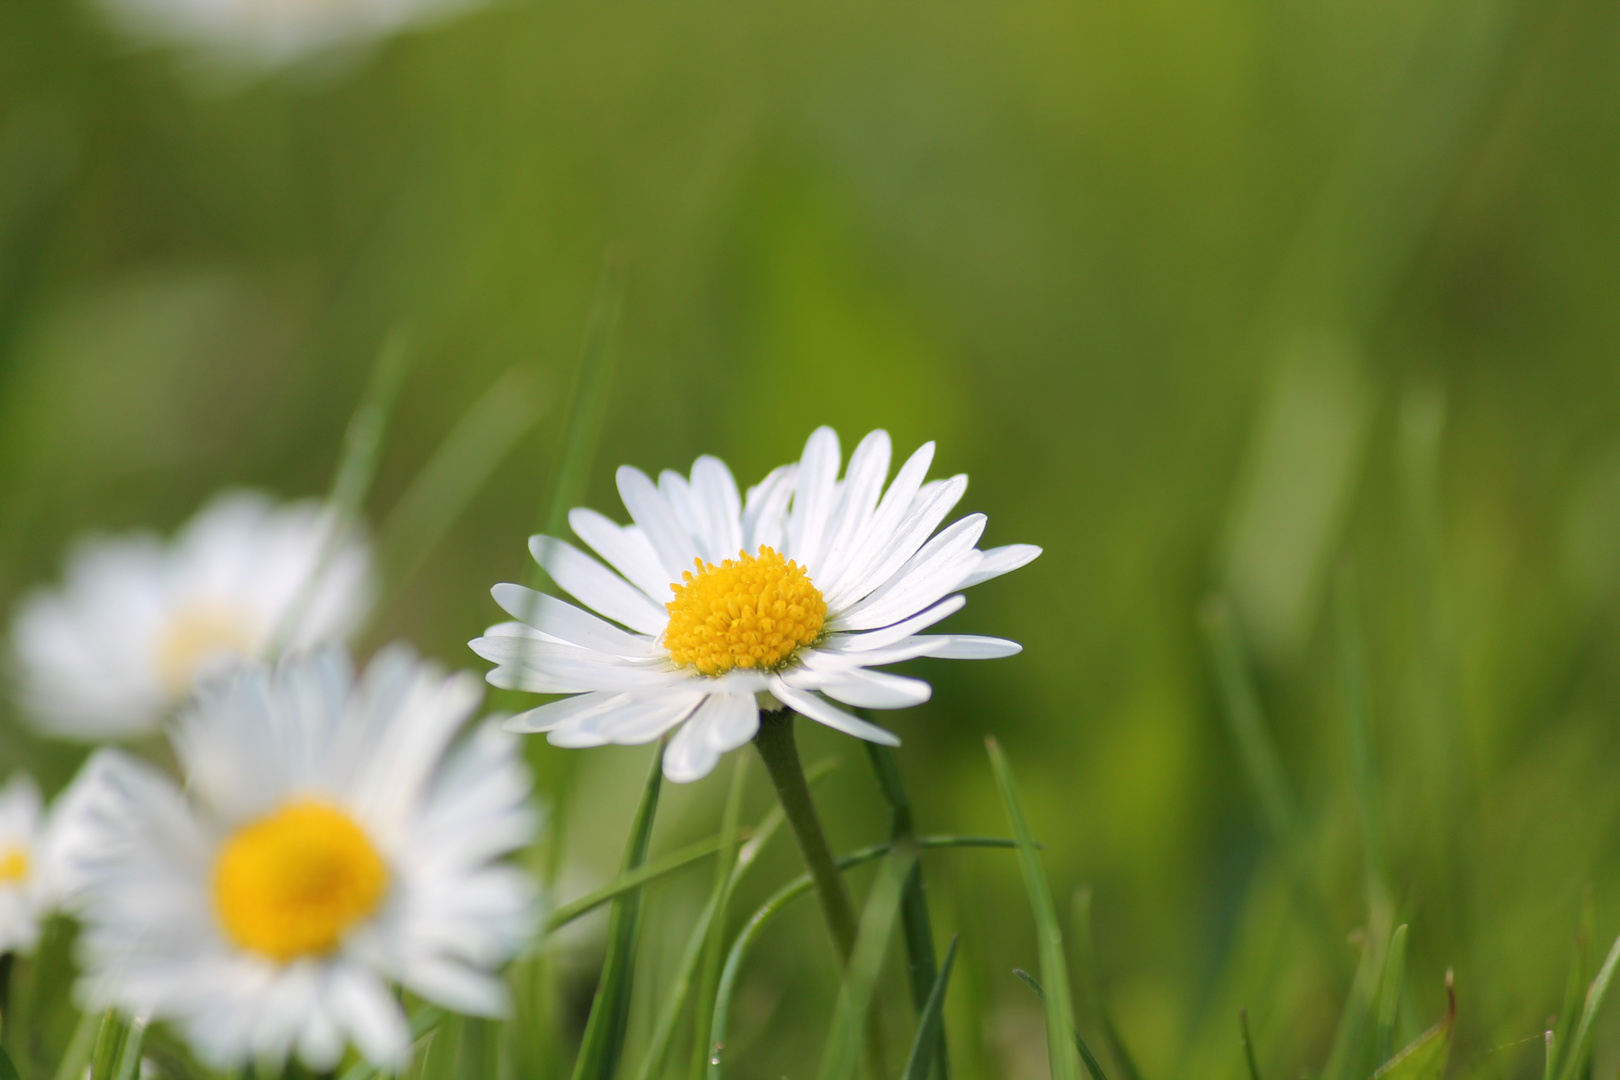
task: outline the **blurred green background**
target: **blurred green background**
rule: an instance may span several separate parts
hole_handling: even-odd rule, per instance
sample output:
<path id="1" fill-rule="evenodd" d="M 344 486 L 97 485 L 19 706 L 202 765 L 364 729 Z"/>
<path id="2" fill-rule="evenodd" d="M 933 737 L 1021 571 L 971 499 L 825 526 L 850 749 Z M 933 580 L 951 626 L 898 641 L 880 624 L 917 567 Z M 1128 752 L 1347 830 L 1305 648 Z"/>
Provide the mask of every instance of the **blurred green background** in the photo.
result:
<path id="1" fill-rule="evenodd" d="M 1378 834 L 1397 918 L 1413 924 L 1409 1035 L 1441 1014 L 1445 969 L 1456 969 L 1459 1065 L 1469 1076 L 1538 1076 L 1545 1017 L 1558 1010 L 1585 889 L 1602 948 L 1620 920 L 1620 7 L 1582 3 L 1176 4 L 911 7 L 503 4 L 395 38 L 362 55 L 229 82 L 195 78 L 179 53 L 130 50 L 84 2 L 0 2 L 0 599 L 56 576 L 65 544 L 87 528 L 174 527 L 219 486 L 244 483 L 299 497 L 327 490 L 345 426 L 384 337 L 408 325 L 412 362 L 367 512 L 378 528 L 438 444 L 489 389 L 540 417 L 379 616 L 369 644 L 401 636 L 457 666 L 476 663 L 463 644 L 500 616 L 487 587 L 527 574 L 524 540 L 540 515 L 605 256 L 625 269 L 611 395 L 586 501 L 622 519 L 611 472 L 622 461 L 653 471 L 717 452 L 749 483 L 829 422 L 846 440 L 885 426 L 903 451 L 937 438 L 937 475 L 971 474 L 964 509 L 989 513 L 987 544 L 1040 543 L 1036 565 L 975 591 L 953 627 L 1024 641 L 1022 657 L 983 665 L 914 662 L 936 699 L 888 722 L 906 740 L 899 759 L 925 831 L 1004 832 L 981 741 L 995 732 L 1017 768 L 1062 906 L 1089 884 L 1108 1008 L 1147 1078 L 1237 1076 L 1237 1008 L 1248 1006 L 1266 1075 L 1295 1075 L 1324 1061 L 1370 915 L 1331 586 L 1337 572 L 1365 627 Z M 1045 1075 L 1040 1008 L 1009 972 L 1036 963 L 1028 907 L 1011 856 L 961 851 L 926 862 L 940 932 L 961 931 L 964 962 L 947 1012 L 961 1077 Z M 739 1075 L 804 1075 L 816 1060 L 836 973 L 808 904 L 773 930 L 749 971 L 737 1022 Z M 1227 727 L 1198 612 L 1214 594 L 1230 599 L 1301 820 L 1314 915 L 1268 834 Z M 564 898 L 611 874 L 648 755 L 641 748 L 576 752 Z M 844 762 L 822 788 L 836 846 L 882 839 L 887 817 L 858 745 L 816 729 L 805 753 Z M 708 883 L 700 871 L 661 889 L 642 992 L 651 1001 Z M 669 797 L 659 845 L 712 831 L 727 769 Z M 70 761 L 7 718 L 0 757 L 63 780 Z M 596 946 L 587 931 L 571 937 L 575 1005 L 588 1005 Z M 792 847 L 779 840 L 742 908 L 796 870 Z M 1599 1076 L 1620 1060 L 1620 1030 L 1598 1032 Z M 889 1023 L 907 1030 L 897 976 Z M 749 814 L 770 804 L 756 771 Z"/>

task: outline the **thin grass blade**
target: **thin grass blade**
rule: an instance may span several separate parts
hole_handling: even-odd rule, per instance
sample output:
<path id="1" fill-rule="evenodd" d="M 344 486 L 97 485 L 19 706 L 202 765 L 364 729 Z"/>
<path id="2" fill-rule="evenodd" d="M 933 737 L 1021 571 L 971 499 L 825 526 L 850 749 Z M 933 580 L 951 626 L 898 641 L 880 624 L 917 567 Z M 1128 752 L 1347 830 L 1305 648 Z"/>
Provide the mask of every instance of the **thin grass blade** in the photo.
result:
<path id="1" fill-rule="evenodd" d="M 608 931 L 607 953 L 573 1075 L 575 1080 L 612 1080 L 617 1069 L 628 1024 L 640 923 L 641 891 L 639 885 L 614 898 Z M 651 768 L 632 827 L 623 862 L 623 873 L 631 873 L 645 864 L 661 789 L 664 742 L 659 743 L 651 761 Z"/>
<path id="2" fill-rule="evenodd" d="M 943 1027 L 943 1007 L 957 951 L 958 936 L 953 935 L 949 944 L 938 975 L 921 1012 L 911 1052 L 902 1080 L 927 1080 L 934 1066 L 936 1053 L 942 1042 L 940 1037 Z"/>
<path id="3" fill-rule="evenodd" d="M 425 1040 L 436 1033 L 438 1029 L 450 1016 L 445 1010 L 435 1005 L 424 1005 L 409 1016 L 409 1029 L 415 1053 L 420 1053 L 425 1045 Z M 339 1080 L 371 1080 L 381 1075 L 378 1069 L 366 1062 L 360 1060 L 342 1073 Z"/>
<path id="4" fill-rule="evenodd" d="M 707 1080 L 720 1080 L 730 1008 L 742 964 L 750 948 L 767 926 L 794 900 L 808 893 L 813 886 L 808 875 L 802 875 L 780 889 L 758 908 L 741 929 L 728 952 L 715 998 L 714 1019 L 710 1030 Z M 920 849 L 971 847 L 988 848 L 1015 848 L 1016 842 L 1000 838 L 964 837 L 924 837 L 916 843 Z M 836 865 L 841 872 L 888 855 L 893 845 L 883 844 L 858 850 L 839 859 Z"/>
<path id="5" fill-rule="evenodd" d="M 1564 1051 L 1569 1047 L 1581 1011 L 1583 999 L 1590 976 L 1590 952 L 1595 914 L 1592 892 L 1589 885 L 1583 897 L 1581 914 L 1573 942 L 1562 1007 L 1552 1028 L 1548 1033 L 1548 1053 L 1547 1076 L 1551 1078 L 1557 1075 Z"/>
<path id="6" fill-rule="evenodd" d="M 1402 924 L 1393 933 L 1385 958 L 1377 996 L 1378 1003 L 1373 1042 L 1375 1061 L 1384 1062 L 1390 1058 L 1394 1049 L 1395 1028 L 1403 992 L 1408 928 L 1406 924 Z"/>
<path id="7" fill-rule="evenodd" d="M 1239 1011 L 1241 1039 L 1249 1080 L 1262 1080 L 1257 1062 L 1248 1017 L 1247 1008 Z"/>
<path id="8" fill-rule="evenodd" d="M 513 369 L 505 374 L 469 408 L 401 496 L 378 531 L 379 560 L 386 572 L 389 599 L 398 597 L 476 493 L 538 419 L 543 410 L 523 369 Z"/>
<path id="9" fill-rule="evenodd" d="M 1346 562 L 1339 568 L 1335 581 L 1335 612 L 1346 726 L 1354 777 L 1354 789 L 1363 836 L 1364 859 L 1370 897 L 1374 905 L 1387 905 L 1389 892 L 1379 781 L 1366 698 L 1366 674 L 1361 620 L 1357 602 L 1356 579 L 1353 564 Z"/>
<path id="10" fill-rule="evenodd" d="M 1442 1080 L 1449 1056 L 1450 1038 L 1456 1014 L 1456 1004 L 1449 971 L 1447 977 L 1448 1009 L 1443 1018 L 1379 1068 L 1373 1075 L 1373 1080 Z"/>
<path id="11" fill-rule="evenodd" d="M 1617 938 L 1587 992 L 1584 1006 L 1574 1035 L 1566 1052 L 1560 1052 L 1559 1077 L 1563 1080 L 1576 1080 L 1584 1068 L 1584 1061 L 1591 1051 L 1592 1026 L 1596 1016 L 1603 1004 L 1616 966 L 1620 961 L 1620 938 Z"/>
<path id="12" fill-rule="evenodd" d="M 1080 990 L 1087 1010 L 1096 1018 L 1105 1039 L 1110 1056 L 1124 1080 L 1139 1080 L 1140 1073 L 1113 1021 L 1102 979 L 1102 971 L 1095 946 L 1092 895 L 1091 887 L 1084 887 L 1076 891 L 1074 910 L 1074 923 L 1076 960 L 1079 968 Z"/>
<path id="13" fill-rule="evenodd" d="M 1046 1011 L 1047 1038 L 1052 1080 L 1080 1080 L 1080 1064 L 1074 1048 L 1064 1034 L 1074 1032 L 1074 1021 L 1061 930 L 1042 863 L 1023 811 L 1009 763 L 995 739 L 987 738 L 987 746 L 996 783 L 1016 838 L 1024 881 L 1035 920 L 1042 980 L 1051 992 L 1042 996 Z"/>
<path id="14" fill-rule="evenodd" d="M 90 1065 L 96 1048 L 102 1018 L 98 1014 L 88 1011 L 81 1014 L 72 1036 L 54 1075 L 54 1080 L 82 1080 L 86 1067 Z"/>
<path id="15" fill-rule="evenodd" d="M 1076 1049 L 1084 1061 L 1094 1080 L 1108 1080 L 1098 1060 L 1076 1028 L 1071 1026 L 1070 1034 Z M 1045 1006 L 1048 1001 L 1046 993 L 1040 982 L 1024 970 L 1015 968 L 1013 972 L 1037 997 Z"/>
<path id="16" fill-rule="evenodd" d="M 858 1070 L 862 1046 L 862 1034 L 866 1027 L 873 994 L 897 917 L 905 883 L 916 863 L 918 851 L 913 843 L 894 845 L 893 855 L 874 883 L 862 912 L 854 951 L 846 968 L 818 1077 L 822 1080 L 853 1080 Z"/>
<path id="17" fill-rule="evenodd" d="M 938 965 L 935 957 L 931 919 L 920 863 L 917 863 L 906 881 L 901 903 L 902 931 L 907 953 L 909 981 L 914 1005 L 921 1016 L 938 981 Z M 865 747 L 882 791 L 891 808 L 891 840 L 896 843 L 916 837 L 911 807 L 892 749 L 879 744 L 866 742 Z M 948 1051 L 943 1026 L 937 1026 L 938 1045 L 930 1058 L 939 1062 L 941 1080 L 949 1080 L 950 1074 Z"/>
<path id="18" fill-rule="evenodd" d="M 9 1054 L 4 1049 L 0 1047 L 0 1080 L 20 1080 L 19 1074 Z"/>
<path id="19" fill-rule="evenodd" d="M 579 918 L 605 903 L 677 871 L 722 849 L 728 839 L 722 835 L 717 835 L 682 848 L 653 862 L 621 874 L 607 884 L 576 900 L 555 908 L 547 917 L 544 924 L 547 932 L 553 931 Z"/>
<path id="20" fill-rule="evenodd" d="M 278 649 L 283 646 L 303 617 L 330 564 L 354 526 L 372 482 L 388 426 L 408 367 L 408 339 L 404 330 L 395 329 L 385 341 L 374 364 L 365 393 L 345 432 L 341 454 L 327 502 L 334 521 L 313 570 L 272 636 Z"/>

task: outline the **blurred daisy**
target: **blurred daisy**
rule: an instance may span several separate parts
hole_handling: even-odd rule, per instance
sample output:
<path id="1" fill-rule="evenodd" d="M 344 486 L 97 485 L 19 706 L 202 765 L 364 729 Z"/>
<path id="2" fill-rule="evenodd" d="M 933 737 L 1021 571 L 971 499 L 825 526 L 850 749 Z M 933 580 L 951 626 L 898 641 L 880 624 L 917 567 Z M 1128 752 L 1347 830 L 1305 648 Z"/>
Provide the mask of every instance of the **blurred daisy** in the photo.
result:
<path id="1" fill-rule="evenodd" d="M 680 725 L 664 754 L 665 774 L 675 783 L 696 780 L 711 771 L 722 753 L 748 742 L 757 731 L 759 710 L 783 707 L 859 738 L 897 746 L 897 737 L 833 704 L 896 709 L 928 700 L 928 683 L 871 669 L 921 656 L 979 659 L 1013 655 L 1021 646 L 1005 639 L 920 633 L 963 607 L 960 590 L 1025 565 L 1040 553 L 1030 544 L 978 550 L 985 515 L 971 514 L 932 535 L 966 490 L 966 476 L 924 482 L 935 449 L 930 442 L 911 456 L 884 490 L 892 453 L 888 434 L 876 430 L 858 445 L 841 480 L 838 436 L 825 427 L 812 434 L 798 465 L 778 468 L 742 500 L 727 466 L 711 456 L 698 459 L 689 478 L 667 470 L 656 485 L 636 468 L 620 468 L 617 485 L 634 524 L 623 527 L 586 508 L 572 511 L 569 525 L 613 570 L 559 539 L 536 536 L 530 550 L 558 585 L 611 623 L 567 602 L 507 583 L 493 588 L 495 600 L 518 621 L 494 626 L 470 645 L 497 666 L 487 677 L 494 686 L 573 696 L 512 718 L 512 730 L 548 732 L 552 744 L 574 747 L 647 742 Z"/>
<path id="2" fill-rule="evenodd" d="M 75 883 L 71 903 L 81 918 L 82 993 L 93 1007 L 113 1006 L 179 1024 L 200 1056 L 218 1067 L 299 1057 L 311 1070 L 331 1070 L 350 1044 L 378 1068 L 398 1071 L 409 1056 L 410 1032 L 390 982 L 458 1012 L 498 1016 L 506 1007 L 503 985 L 491 972 L 522 947 L 535 921 L 530 880 L 499 859 L 530 841 L 537 824 L 516 740 L 490 723 L 450 746 L 478 705 L 483 689 L 471 672 L 450 676 L 398 646 L 378 654 L 358 682 L 340 652 L 327 649 L 286 660 L 273 671 L 254 664 L 204 686 L 172 739 L 187 780 L 185 794 L 169 778 L 118 750 L 101 750 L 93 760 L 92 793 L 74 817 L 74 836 L 62 844 Z"/>
<path id="3" fill-rule="evenodd" d="M 244 657 L 263 658 L 277 645 L 300 648 L 327 641 L 343 641 L 358 628 L 372 601 L 372 571 L 368 545 L 351 534 L 328 553 L 336 518 L 314 501 L 279 505 L 259 493 L 235 492 L 216 497 L 169 544 L 147 533 L 83 541 L 70 555 L 62 588 L 38 591 L 24 600 L 13 624 L 12 665 L 24 708 L 41 731 L 86 740 L 150 733 L 200 678 Z"/>
<path id="4" fill-rule="evenodd" d="M 45 841 L 46 832 L 42 801 L 37 787 L 29 775 L 17 773 L 0 790 L 0 953 L 30 952 L 38 942 L 41 924 L 51 902 L 48 846 Z"/>
<path id="5" fill-rule="evenodd" d="M 198 50 L 220 67 L 273 68 L 310 55 L 361 44 L 386 36 L 407 26 L 444 16 L 468 5 L 464 0 L 99 0 L 101 6 L 123 31 L 139 41 L 160 45 L 177 45 Z"/>

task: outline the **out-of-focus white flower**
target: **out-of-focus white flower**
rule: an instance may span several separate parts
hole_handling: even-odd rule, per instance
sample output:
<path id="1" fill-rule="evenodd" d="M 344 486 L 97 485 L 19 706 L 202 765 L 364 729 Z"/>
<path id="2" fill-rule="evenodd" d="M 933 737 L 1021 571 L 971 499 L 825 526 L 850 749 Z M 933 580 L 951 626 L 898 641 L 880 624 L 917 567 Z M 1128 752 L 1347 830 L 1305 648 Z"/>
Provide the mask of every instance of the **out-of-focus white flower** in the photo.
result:
<path id="1" fill-rule="evenodd" d="M 978 659 L 1013 655 L 1021 648 L 1006 639 L 919 633 L 962 607 L 961 590 L 1027 564 L 1041 552 L 1030 544 L 978 550 L 985 515 L 972 513 L 932 535 L 966 490 L 966 476 L 925 483 L 934 448 L 931 442 L 912 455 L 886 487 L 892 447 L 885 431 L 872 432 L 855 450 L 843 479 L 837 435 L 823 427 L 811 435 L 798 466 L 781 466 L 741 499 L 729 469 L 713 456 L 698 459 L 689 478 L 667 470 L 656 485 L 636 468 L 620 468 L 617 486 L 634 523 L 623 527 L 588 509 L 572 510 L 569 525 L 617 574 L 563 541 L 539 535 L 531 540 L 531 552 L 559 586 L 618 626 L 560 600 L 507 583 L 494 588 L 495 600 L 518 621 L 493 626 L 470 646 L 497 666 L 487 677 L 496 687 L 575 695 L 512 718 L 513 731 L 547 731 L 552 744 L 575 747 L 648 742 L 682 724 L 663 755 L 665 775 L 674 782 L 694 781 L 712 770 L 721 754 L 753 738 L 760 708 L 786 708 L 864 740 L 898 745 L 896 736 L 828 702 L 827 697 L 857 707 L 900 708 L 928 700 L 927 682 L 869 669 L 921 656 Z"/>
<path id="2" fill-rule="evenodd" d="M 325 50 L 360 45 L 386 36 L 410 25 L 446 16 L 469 5 L 469 0 L 98 0 L 113 22 L 135 40 L 155 45 L 176 45 L 199 51 L 218 66 L 269 69 Z"/>
<path id="3" fill-rule="evenodd" d="M 538 825 L 516 739 L 489 722 L 451 745 L 483 696 L 471 672 L 450 676 L 400 646 L 380 652 L 357 682 L 346 658 L 331 648 L 288 659 L 274 670 L 250 664 L 202 687 L 171 739 L 188 783 L 184 793 L 166 776 L 118 750 L 97 751 L 85 797 L 60 848 L 69 862 L 70 906 L 81 918 L 82 994 L 93 1007 L 112 1006 L 178 1024 L 200 1056 L 218 1067 L 297 1056 L 311 1069 L 331 1070 L 350 1043 L 379 1068 L 398 1072 L 409 1054 L 409 1029 L 390 982 L 459 1012 L 498 1016 L 507 1004 L 495 968 L 517 953 L 535 929 L 536 903 L 530 879 L 500 859 L 530 841 Z"/>
<path id="4" fill-rule="evenodd" d="M 26 713 L 43 732 L 86 740 L 140 735 L 154 730 L 174 705 L 190 693 L 198 678 L 246 657 L 263 658 L 274 647 L 303 648 L 322 642 L 342 642 L 360 626 L 374 595 L 369 547 L 351 528 L 333 551 L 327 552 L 338 519 L 315 501 L 279 505 L 258 493 L 230 492 L 213 499 L 170 543 L 146 533 L 82 541 L 70 555 L 62 587 L 34 592 L 22 602 L 12 629 L 12 667 Z"/>
<path id="5" fill-rule="evenodd" d="M 41 796 L 33 778 L 18 772 L 0 790 L 0 953 L 29 952 L 37 944 L 43 919 L 50 909 L 54 895 L 50 855 Z"/>

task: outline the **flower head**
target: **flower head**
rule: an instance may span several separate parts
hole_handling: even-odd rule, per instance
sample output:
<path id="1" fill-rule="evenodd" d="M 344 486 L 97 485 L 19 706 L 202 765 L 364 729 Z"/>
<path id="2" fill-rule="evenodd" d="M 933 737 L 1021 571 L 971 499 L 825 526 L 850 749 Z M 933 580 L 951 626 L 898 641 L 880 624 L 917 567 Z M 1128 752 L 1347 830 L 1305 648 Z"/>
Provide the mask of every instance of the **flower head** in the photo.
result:
<path id="1" fill-rule="evenodd" d="M 172 738 L 188 784 L 184 793 L 169 778 L 116 749 L 97 752 L 61 848 L 72 885 L 69 901 L 82 920 L 83 994 L 93 1002 L 179 1023 L 202 1058 L 220 1066 L 298 1056 L 310 1069 L 330 1070 L 350 1043 L 379 1068 L 398 1070 L 410 1048 L 407 1021 L 388 986 L 392 981 L 456 1011 L 493 1016 L 505 1008 L 503 988 L 491 971 L 519 951 L 533 929 L 534 899 L 529 879 L 500 859 L 530 841 L 538 819 L 528 803 L 530 781 L 514 738 L 490 723 L 455 741 L 483 694 L 470 672 L 450 677 L 397 646 L 379 654 L 357 681 L 342 654 L 330 649 L 290 658 L 274 670 L 251 664 L 203 687 Z"/>
<path id="2" fill-rule="evenodd" d="M 410 25 L 445 15 L 465 5 L 465 0 L 99 0 L 113 21 L 134 39 L 149 43 L 187 46 L 200 52 L 217 67 L 228 66 L 251 70 L 273 68 L 325 50 L 358 45 L 386 36 Z"/>
<path id="3" fill-rule="evenodd" d="M 13 627 L 12 660 L 25 710 L 43 732 L 80 739 L 134 736 L 154 730 L 174 705 L 190 693 L 198 678 L 244 658 L 261 658 L 279 644 L 293 649 L 344 639 L 358 627 L 371 602 L 372 576 L 368 546 L 351 535 L 328 553 L 336 518 L 314 502 L 278 505 L 259 493 L 231 492 L 212 500 L 169 544 L 147 533 L 83 541 L 70 556 L 62 588 L 38 591 L 23 601 Z"/>
<path id="4" fill-rule="evenodd" d="M 38 788 L 28 774 L 16 773 L 0 790 L 0 953 L 29 952 L 37 945 L 42 920 L 52 905 L 53 887 L 48 829 Z"/>
<path id="5" fill-rule="evenodd" d="M 664 755 L 665 773 L 674 782 L 696 780 L 711 771 L 721 754 L 746 742 L 757 732 L 759 707 L 785 707 L 848 734 L 893 745 L 896 737 L 827 700 L 860 707 L 901 708 L 928 700 L 928 683 L 871 669 L 921 656 L 977 659 L 1013 655 L 1020 646 L 1002 639 L 921 633 L 964 605 L 960 590 L 1022 566 L 1040 553 L 1033 545 L 1015 545 L 982 551 L 975 547 L 987 521 L 981 513 L 967 516 L 934 533 L 965 491 L 966 477 L 926 482 L 934 444 L 919 448 L 886 486 L 892 447 L 885 431 L 872 432 L 856 449 L 841 480 L 839 440 L 823 427 L 811 435 L 800 463 L 776 469 L 742 499 L 726 465 L 711 456 L 698 459 L 689 477 L 666 471 L 656 485 L 636 468 L 620 468 L 617 485 L 634 524 L 624 527 L 589 509 L 572 510 L 569 525 L 612 569 L 562 540 L 538 535 L 530 541 L 533 555 L 560 586 L 593 612 L 512 584 L 495 586 L 494 598 L 516 621 L 493 626 L 471 648 L 498 666 L 487 677 L 498 687 L 572 696 L 512 718 L 513 730 L 548 732 L 550 741 L 563 747 L 648 742 L 679 726 Z"/>

